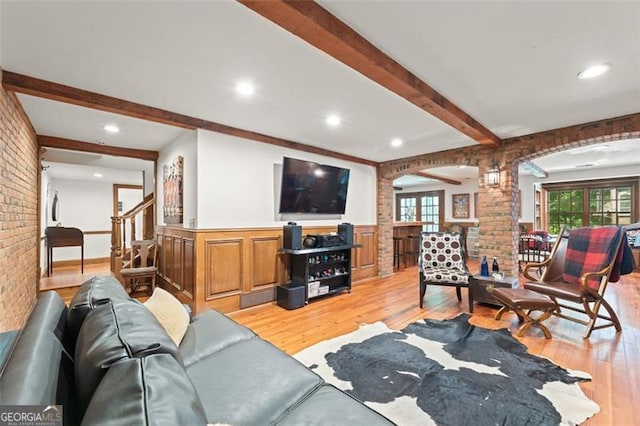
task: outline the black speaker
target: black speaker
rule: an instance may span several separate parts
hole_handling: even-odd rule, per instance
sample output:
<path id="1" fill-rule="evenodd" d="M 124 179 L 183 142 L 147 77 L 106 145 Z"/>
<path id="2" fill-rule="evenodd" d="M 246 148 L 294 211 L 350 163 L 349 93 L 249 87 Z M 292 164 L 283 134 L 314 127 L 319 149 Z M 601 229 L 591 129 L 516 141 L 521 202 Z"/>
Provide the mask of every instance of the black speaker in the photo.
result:
<path id="1" fill-rule="evenodd" d="M 338 234 L 342 237 L 343 243 L 343 244 L 348 245 L 354 245 L 353 225 L 349 223 L 343 223 L 338 225 Z"/>
<path id="2" fill-rule="evenodd" d="M 302 227 L 298 225 L 284 225 L 283 228 L 283 247 L 286 249 L 290 249 L 297 250 L 302 248 Z"/>
<path id="3" fill-rule="evenodd" d="M 289 285 L 277 285 L 277 304 L 282 307 L 289 310 L 296 309 L 304 306 L 305 302 L 305 285 L 293 283 Z"/>

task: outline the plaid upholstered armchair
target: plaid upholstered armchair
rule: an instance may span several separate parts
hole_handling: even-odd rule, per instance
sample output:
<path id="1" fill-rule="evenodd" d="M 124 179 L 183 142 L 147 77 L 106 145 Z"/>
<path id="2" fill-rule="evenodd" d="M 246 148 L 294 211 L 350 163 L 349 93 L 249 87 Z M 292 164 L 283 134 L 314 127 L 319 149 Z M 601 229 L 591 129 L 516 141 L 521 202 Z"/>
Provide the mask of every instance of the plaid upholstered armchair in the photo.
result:
<path id="1" fill-rule="evenodd" d="M 457 301 L 461 301 L 461 287 L 468 288 L 470 273 L 466 264 L 466 255 L 463 237 L 460 233 L 446 232 L 421 232 L 420 237 L 419 266 L 420 300 L 419 305 L 423 308 L 427 285 L 450 286 L 456 286 Z"/>
<path id="2" fill-rule="evenodd" d="M 523 275 L 532 282 L 524 283 L 524 288 L 550 296 L 558 306 L 553 315 L 585 325 L 587 329 L 583 337 L 589 338 L 593 330 L 614 326 L 617 332 L 621 330 L 620 322 L 614 310 L 605 299 L 605 293 L 609 282 L 615 282 L 619 280 L 620 275 L 631 272 L 633 268 L 633 261 L 623 228 L 614 226 L 590 228 L 577 228 L 570 231 L 563 228 L 548 260 L 540 263 L 529 263 L 524 266 Z M 583 319 L 575 316 L 565 314 L 563 309 L 585 314 L 587 318 Z M 541 278 L 534 278 L 530 271 L 545 268 Z M 599 311 L 603 307 L 607 313 Z"/>

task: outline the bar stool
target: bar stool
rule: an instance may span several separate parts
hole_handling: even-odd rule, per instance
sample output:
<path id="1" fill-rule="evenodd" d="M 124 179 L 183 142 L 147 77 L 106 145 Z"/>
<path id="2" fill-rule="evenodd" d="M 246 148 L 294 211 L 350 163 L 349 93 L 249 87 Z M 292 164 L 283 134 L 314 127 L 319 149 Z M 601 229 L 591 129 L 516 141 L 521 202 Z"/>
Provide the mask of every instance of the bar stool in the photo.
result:
<path id="1" fill-rule="evenodd" d="M 402 257 L 405 269 L 406 267 L 405 244 L 405 239 L 400 237 L 393 237 L 393 249 L 394 269 L 400 269 L 400 261 Z"/>
<path id="2" fill-rule="evenodd" d="M 408 247 L 406 247 L 405 255 L 409 254 L 411 256 L 413 265 L 417 265 L 418 261 L 419 251 L 419 236 L 409 235 L 407 237 Z"/>

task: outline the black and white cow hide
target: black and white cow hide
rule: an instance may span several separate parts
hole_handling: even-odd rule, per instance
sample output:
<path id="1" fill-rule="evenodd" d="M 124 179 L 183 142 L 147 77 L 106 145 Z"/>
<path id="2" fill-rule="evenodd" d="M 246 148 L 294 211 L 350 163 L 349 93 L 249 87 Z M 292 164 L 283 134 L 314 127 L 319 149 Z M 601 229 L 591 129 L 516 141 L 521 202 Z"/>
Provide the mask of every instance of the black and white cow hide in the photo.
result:
<path id="1" fill-rule="evenodd" d="M 528 354 L 525 346 L 512 337 L 507 329 L 490 330 L 470 325 L 466 313 L 451 320 L 424 320 L 411 324 L 401 331 L 388 330 L 382 323 L 363 327 L 354 333 L 321 343 L 296 355 L 299 360 L 315 369 L 325 380 L 341 388 L 401 425 L 417 424 L 458 425 L 539 425 L 578 424 L 599 411 L 597 404 L 585 397 L 577 382 L 591 380 L 587 374 L 567 371 L 547 359 Z M 372 326 L 375 330 L 364 330 Z"/>

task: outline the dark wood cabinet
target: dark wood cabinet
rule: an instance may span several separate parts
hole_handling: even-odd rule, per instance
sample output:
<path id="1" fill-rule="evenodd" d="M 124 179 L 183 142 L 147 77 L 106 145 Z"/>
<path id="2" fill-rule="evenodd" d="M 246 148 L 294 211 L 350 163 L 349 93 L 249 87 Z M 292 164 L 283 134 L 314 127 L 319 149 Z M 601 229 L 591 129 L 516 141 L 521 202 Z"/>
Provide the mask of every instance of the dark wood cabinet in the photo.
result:
<path id="1" fill-rule="evenodd" d="M 518 285 L 518 278 L 505 276 L 500 279 L 493 278 L 492 276 L 482 276 L 478 274 L 470 278 L 469 283 L 469 312 L 473 314 L 473 303 L 478 302 L 498 306 L 502 306 L 502 304 L 495 299 L 491 293 L 494 288 L 516 288 Z"/>

